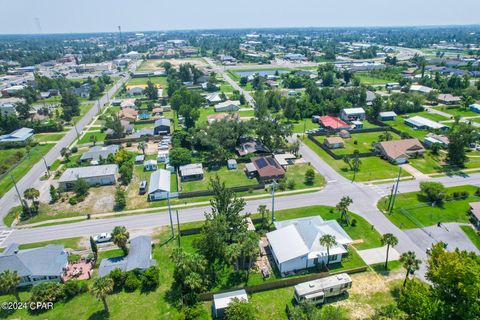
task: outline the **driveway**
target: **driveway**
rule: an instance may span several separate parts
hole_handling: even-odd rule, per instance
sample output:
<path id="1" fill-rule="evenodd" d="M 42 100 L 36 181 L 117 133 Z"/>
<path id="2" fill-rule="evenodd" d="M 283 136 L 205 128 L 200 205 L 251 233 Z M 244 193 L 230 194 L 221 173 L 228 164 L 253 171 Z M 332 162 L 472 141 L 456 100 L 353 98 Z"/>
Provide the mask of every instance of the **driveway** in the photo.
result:
<path id="1" fill-rule="evenodd" d="M 461 229 L 459 223 L 443 223 L 441 227 L 433 226 L 423 228 L 404 230 L 407 235 L 418 245 L 423 248 L 429 248 L 433 244 L 440 241 L 447 243 L 447 250 L 454 251 L 456 247 L 461 250 L 465 250 L 471 252 L 475 252 L 476 254 L 480 254 L 480 252 Z"/>
<path id="2" fill-rule="evenodd" d="M 380 263 L 384 263 L 386 260 L 386 254 L 387 250 L 386 246 L 382 247 L 381 247 L 363 250 L 359 250 L 358 252 L 362 259 L 369 265 Z M 394 248 L 390 247 L 389 252 L 389 261 L 394 261 L 399 260 L 400 256 L 399 252 Z"/>

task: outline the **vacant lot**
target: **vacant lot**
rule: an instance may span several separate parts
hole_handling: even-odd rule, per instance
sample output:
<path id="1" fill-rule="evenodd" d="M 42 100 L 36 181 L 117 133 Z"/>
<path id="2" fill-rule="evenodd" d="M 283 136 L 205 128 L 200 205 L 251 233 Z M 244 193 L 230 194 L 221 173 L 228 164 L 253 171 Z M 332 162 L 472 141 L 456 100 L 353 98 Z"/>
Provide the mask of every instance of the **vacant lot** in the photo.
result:
<path id="1" fill-rule="evenodd" d="M 223 166 L 218 169 L 208 169 L 204 168 L 204 176 L 203 180 L 184 182 L 181 183 L 181 192 L 191 192 L 196 191 L 207 190 L 209 186 L 210 179 L 214 179 L 218 175 L 222 181 L 224 181 L 227 187 L 232 187 L 254 185 L 258 183 L 256 179 L 249 179 L 244 172 L 245 168 L 245 164 L 238 164 L 238 169 L 230 170 L 225 166 Z"/>
<path id="2" fill-rule="evenodd" d="M 468 109 L 465 109 L 458 107 L 438 106 L 437 106 L 433 108 L 450 114 L 453 116 L 467 117 L 471 117 L 480 116 L 480 114 L 472 111 Z"/>
<path id="3" fill-rule="evenodd" d="M 404 229 L 408 229 L 434 225 L 440 222 L 468 222 L 469 219 L 468 212 L 470 202 L 478 201 L 480 198 L 474 195 L 478 187 L 467 185 L 467 186 L 451 187 L 446 189 L 447 195 L 451 195 L 455 192 L 468 192 L 469 196 L 464 199 L 457 198 L 457 200 L 445 201 L 439 205 L 433 206 L 427 201 L 423 195 L 418 192 L 402 193 L 397 195 L 394 208 L 391 214 L 385 213 L 385 216 L 393 223 L 400 228 Z M 384 197 L 379 201 L 378 206 L 384 212 L 388 205 L 388 197 Z"/>
<path id="4" fill-rule="evenodd" d="M 368 132 L 366 133 L 360 133 L 352 134 L 350 138 L 343 139 L 344 143 L 344 148 L 332 149 L 332 152 L 339 155 L 346 154 L 352 154 L 356 149 L 361 153 L 371 152 L 373 148 L 373 144 L 379 142 L 381 134 L 382 135 L 386 133 L 382 132 Z M 390 131 L 391 140 L 398 140 L 402 138 L 395 133 Z M 326 137 L 322 136 L 315 137 L 318 141 L 322 143 Z"/>
<path id="5" fill-rule="evenodd" d="M 184 64 L 189 63 L 194 65 L 198 67 L 206 67 L 207 63 L 201 58 L 188 58 L 184 59 L 157 59 L 147 60 L 143 62 L 142 63 L 139 68 L 138 71 L 150 71 L 163 70 L 162 63 L 167 61 L 172 64 L 173 67 L 177 67 L 181 64 Z"/>
<path id="6" fill-rule="evenodd" d="M 65 132 L 56 132 L 52 133 L 39 133 L 34 135 L 34 137 L 35 141 L 40 142 L 56 142 L 60 140 L 65 136 Z"/>
<path id="7" fill-rule="evenodd" d="M 106 134 L 102 132 L 87 132 L 78 142 L 78 144 L 81 144 L 92 143 L 92 137 L 96 137 L 96 142 L 100 142 L 105 140 L 106 138 Z"/>
<path id="8" fill-rule="evenodd" d="M 371 157 L 361 158 L 361 163 L 359 171 L 356 174 L 355 181 L 368 181 L 393 178 L 397 177 L 398 173 L 398 167 L 378 157 Z M 348 179 L 353 179 L 354 173 L 343 160 L 335 160 L 322 149 L 307 138 L 304 138 L 303 142 L 340 174 Z M 404 169 L 402 172 L 402 177 L 411 176 Z"/>
<path id="9" fill-rule="evenodd" d="M 127 82 L 126 86 L 147 85 L 147 82 L 150 81 L 154 84 L 159 86 L 162 88 L 166 88 L 167 86 L 167 78 L 165 77 L 145 77 L 141 78 L 132 78 Z"/>

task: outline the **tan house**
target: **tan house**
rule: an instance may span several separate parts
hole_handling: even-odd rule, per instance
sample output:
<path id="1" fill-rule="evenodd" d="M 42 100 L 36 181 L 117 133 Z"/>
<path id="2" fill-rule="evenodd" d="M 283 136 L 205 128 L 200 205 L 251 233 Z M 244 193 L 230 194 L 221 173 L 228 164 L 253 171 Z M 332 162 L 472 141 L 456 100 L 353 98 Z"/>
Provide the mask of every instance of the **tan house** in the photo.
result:
<path id="1" fill-rule="evenodd" d="M 423 156 L 425 149 L 418 139 L 404 139 L 406 140 L 401 140 L 383 141 L 376 144 L 375 148 L 382 158 L 384 158 L 395 164 L 402 164 L 408 162 L 408 159 L 412 157 Z"/>
<path id="2" fill-rule="evenodd" d="M 119 117 L 122 121 L 123 120 L 130 122 L 135 122 L 137 119 L 138 113 L 135 109 L 129 108 L 125 108 L 120 111 L 119 112 Z"/>
<path id="3" fill-rule="evenodd" d="M 351 135 L 349 131 L 345 130 L 341 130 L 339 133 L 339 136 L 344 139 L 352 137 L 351 136 Z"/>
<path id="4" fill-rule="evenodd" d="M 324 144 L 330 149 L 344 148 L 344 142 L 342 138 L 338 137 L 327 137 L 326 139 L 325 137 Z"/>
<path id="5" fill-rule="evenodd" d="M 437 97 L 437 101 L 440 103 L 448 105 L 452 105 L 459 104 L 461 101 L 461 97 L 450 95 L 452 94 L 439 94 Z"/>

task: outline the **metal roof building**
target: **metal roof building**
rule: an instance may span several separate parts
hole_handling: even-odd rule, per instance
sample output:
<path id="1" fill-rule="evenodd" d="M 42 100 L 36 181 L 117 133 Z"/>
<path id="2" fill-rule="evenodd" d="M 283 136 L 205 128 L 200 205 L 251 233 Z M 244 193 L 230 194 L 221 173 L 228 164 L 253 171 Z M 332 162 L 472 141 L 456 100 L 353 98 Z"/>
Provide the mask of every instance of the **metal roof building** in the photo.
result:
<path id="1" fill-rule="evenodd" d="M 171 183 L 170 185 L 171 179 L 171 172 L 163 169 L 159 169 L 150 175 L 150 180 L 148 188 L 148 194 L 149 200 L 160 200 L 168 198 L 168 193 L 170 193 Z"/>

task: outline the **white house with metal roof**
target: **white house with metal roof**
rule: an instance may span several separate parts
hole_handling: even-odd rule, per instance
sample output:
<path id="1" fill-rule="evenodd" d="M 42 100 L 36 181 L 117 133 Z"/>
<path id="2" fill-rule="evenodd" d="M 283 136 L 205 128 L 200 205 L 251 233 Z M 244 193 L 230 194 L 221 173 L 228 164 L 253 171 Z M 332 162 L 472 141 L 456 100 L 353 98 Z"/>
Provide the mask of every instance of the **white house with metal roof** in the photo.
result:
<path id="1" fill-rule="evenodd" d="M 79 179 L 86 181 L 90 186 L 99 185 L 112 185 L 116 184 L 118 170 L 118 166 L 115 164 L 107 164 L 109 165 L 90 166 L 84 167 L 70 168 L 66 170 L 62 175 L 58 181 L 60 190 L 67 190 L 72 188 L 74 183 Z"/>
<path id="2" fill-rule="evenodd" d="M 341 111 L 340 118 L 343 120 L 347 121 L 354 120 L 358 120 L 362 121 L 365 120 L 366 116 L 365 110 L 362 108 L 346 108 Z"/>
<path id="3" fill-rule="evenodd" d="M 150 180 L 148 188 L 148 199 L 151 201 L 167 199 L 171 190 L 170 188 L 171 176 L 170 170 L 159 169 L 150 175 Z"/>
<path id="4" fill-rule="evenodd" d="M 333 235 L 337 241 L 337 245 L 329 249 L 330 258 L 328 263 L 336 263 L 341 262 L 342 256 L 347 253 L 347 246 L 353 241 L 336 220 L 325 221 L 319 216 L 302 218 L 275 222 L 275 226 L 277 230 L 267 233 L 267 237 L 271 251 L 280 273 L 284 274 L 316 266 L 327 262 L 327 249 L 320 244 L 320 238 L 325 234 Z"/>
<path id="5" fill-rule="evenodd" d="M 26 127 L 22 128 L 21 128 L 14 131 L 9 134 L 3 135 L 0 136 L 0 145 L 26 145 L 31 139 L 34 133 L 34 130 L 30 128 L 24 128 Z"/>

